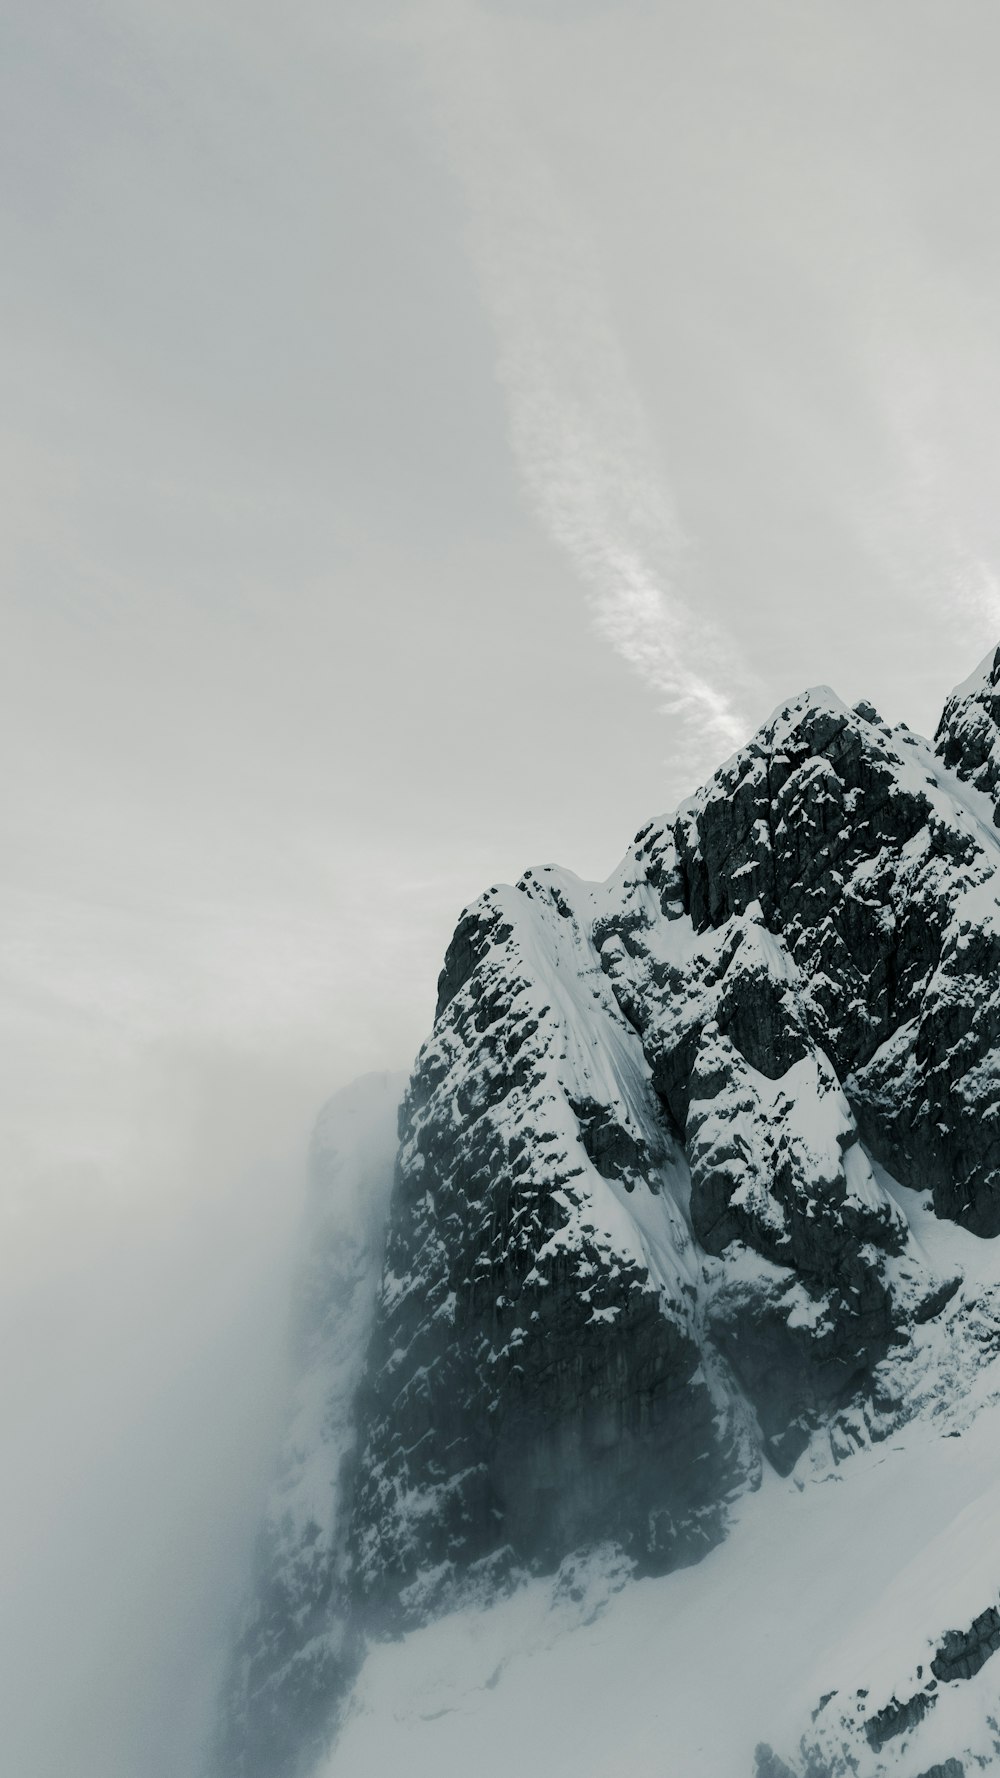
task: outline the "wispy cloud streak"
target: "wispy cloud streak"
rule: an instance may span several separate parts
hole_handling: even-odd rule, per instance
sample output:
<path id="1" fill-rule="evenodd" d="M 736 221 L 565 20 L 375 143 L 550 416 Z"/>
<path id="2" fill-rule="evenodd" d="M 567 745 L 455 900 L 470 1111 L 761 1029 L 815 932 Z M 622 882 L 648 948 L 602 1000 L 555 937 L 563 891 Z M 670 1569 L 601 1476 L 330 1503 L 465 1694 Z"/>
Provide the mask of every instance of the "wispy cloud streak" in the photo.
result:
<path id="1" fill-rule="evenodd" d="M 683 534 L 651 430 L 603 296 L 601 276 L 583 230 L 543 153 L 533 146 L 530 128 L 516 110 L 513 85 L 504 79 L 504 43 L 494 24 L 470 5 L 450 5 L 434 14 L 437 29 L 431 35 L 438 106 L 446 128 L 451 158 L 467 189 L 473 259 L 497 339 L 499 380 L 504 391 L 513 453 L 525 491 L 550 535 L 568 556 L 585 587 L 597 631 L 657 696 L 677 724 L 677 750 L 687 763 L 711 764 L 746 738 L 750 725 L 740 705 L 748 684 L 731 644 L 709 619 L 694 614 L 677 588 L 690 547 Z"/>

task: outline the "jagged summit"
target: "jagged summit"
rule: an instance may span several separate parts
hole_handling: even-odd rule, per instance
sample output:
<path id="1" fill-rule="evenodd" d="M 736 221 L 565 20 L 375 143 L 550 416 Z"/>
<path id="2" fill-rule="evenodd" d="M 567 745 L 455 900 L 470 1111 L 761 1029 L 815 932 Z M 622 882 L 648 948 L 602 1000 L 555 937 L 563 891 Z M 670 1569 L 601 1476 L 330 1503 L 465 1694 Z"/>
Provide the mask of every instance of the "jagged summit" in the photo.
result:
<path id="1" fill-rule="evenodd" d="M 1000 777 L 1000 646 L 987 655 L 973 674 L 952 693 L 945 706 L 935 737 L 935 745 L 944 762 L 961 779 L 970 783 L 990 800 L 994 808 L 994 820 L 1000 825 L 998 817 Z"/>
<path id="2" fill-rule="evenodd" d="M 1000 1232 L 1000 844 L 994 814 L 1000 775 L 1000 650 L 948 700 L 934 745 L 819 686 L 785 702 L 697 794 L 642 829 L 609 881 L 593 885 L 551 865 L 490 890 L 461 914 L 440 975 L 435 1023 L 406 1088 L 382 1268 L 338 1486 L 337 1530 L 318 1543 L 326 1604 L 312 1617 L 314 1688 L 300 1659 L 294 1684 L 337 1701 L 369 1640 L 502 1592 L 585 1551 L 612 1546 L 632 1573 L 667 1574 L 717 1546 L 763 1478 L 837 1463 L 922 1414 L 943 1377 L 978 1373 L 984 1352 L 971 1338 L 965 1273 L 950 1247 L 917 1234 L 916 1212 L 983 1238 Z M 266 1767 L 246 1734 L 232 1736 L 230 1771 L 270 1778 L 307 1770 L 288 1698 L 276 1685 Z"/>

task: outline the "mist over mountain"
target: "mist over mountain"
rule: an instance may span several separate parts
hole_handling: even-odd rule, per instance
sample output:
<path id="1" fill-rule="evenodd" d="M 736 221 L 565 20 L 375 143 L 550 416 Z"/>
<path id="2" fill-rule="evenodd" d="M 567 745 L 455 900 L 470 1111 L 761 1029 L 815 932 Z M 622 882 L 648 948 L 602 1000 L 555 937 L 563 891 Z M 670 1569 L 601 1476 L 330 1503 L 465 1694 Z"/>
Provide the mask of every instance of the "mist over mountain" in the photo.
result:
<path id="1" fill-rule="evenodd" d="M 1000 1491 L 1000 1065 L 1000 648 L 948 700 L 933 744 L 822 687 L 787 701 L 693 798 L 640 830 L 620 867 L 601 885 L 548 866 L 488 892 L 462 914 L 443 964 L 434 1026 L 408 1080 L 370 1075 L 331 1101 L 314 1137 L 312 1202 L 296 1299 L 296 1395 L 226 1692 L 214 1769 L 226 1778 L 359 1778 L 403 1762 L 411 1774 L 530 1772 L 796 1778 L 957 1778 L 1000 1761 Z"/>
<path id="2" fill-rule="evenodd" d="M 366 5 L 11 0 L 0 56 L 2 296 L 4 870 L 0 879 L 0 1300 L 6 1360 L 0 1380 L 0 1778 L 199 1778 L 211 1737 L 211 1775 L 297 1773 L 750 1774 L 760 1743 L 797 1775 L 838 1758 L 902 1764 L 898 1778 L 989 1759 L 993 1433 L 992 852 L 996 725 L 989 669 L 959 695 L 933 748 L 895 728 L 934 732 L 945 693 L 1000 634 L 1000 256 L 995 239 L 1000 13 L 989 7 L 600 0 L 375 0 Z M 354 1077 L 316 1134 L 299 1285 L 290 1285 L 316 1109 Z M 827 680 L 848 710 L 817 693 L 763 722 L 785 694 Z"/>

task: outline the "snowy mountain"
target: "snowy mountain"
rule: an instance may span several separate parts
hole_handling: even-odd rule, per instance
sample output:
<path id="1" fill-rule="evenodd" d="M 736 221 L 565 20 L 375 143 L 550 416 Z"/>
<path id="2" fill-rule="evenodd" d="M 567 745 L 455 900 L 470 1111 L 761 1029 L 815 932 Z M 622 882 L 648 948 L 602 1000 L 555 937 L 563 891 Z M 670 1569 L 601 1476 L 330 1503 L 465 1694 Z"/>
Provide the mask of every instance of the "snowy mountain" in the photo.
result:
<path id="1" fill-rule="evenodd" d="M 245 1778 L 359 1778 L 405 1760 L 408 1773 L 532 1772 L 732 1778 L 947 1778 L 1000 1766 L 1000 1467 L 1000 817 L 1000 648 L 948 701 L 933 745 L 822 688 L 788 702 L 685 806 L 641 830 L 620 868 L 601 886 L 548 867 L 488 893 L 462 915 L 444 963 L 435 1022 L 404 1094 L 390 1201 L 389 1081 L 338 1101 L 324 1120 L 295 1413 L 234 1670 L 219 1771 Z M 383 1136 L 351 1140 L 371 1110 Z"/>

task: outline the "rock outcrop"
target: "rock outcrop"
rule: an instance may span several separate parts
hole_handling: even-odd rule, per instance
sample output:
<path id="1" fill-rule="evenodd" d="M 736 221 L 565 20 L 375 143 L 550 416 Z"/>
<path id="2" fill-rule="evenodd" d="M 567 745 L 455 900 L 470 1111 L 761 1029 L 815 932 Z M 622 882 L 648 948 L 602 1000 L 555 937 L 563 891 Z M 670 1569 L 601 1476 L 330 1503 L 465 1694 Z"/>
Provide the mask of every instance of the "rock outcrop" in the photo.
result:
<path id="1" fill-rule="evenodd" d="M 912 1665 L 906 1683 L 896 1683 L 886 1696 L 885 1682 L 834 1690 L 822 1697 L 794 1755 L 795 1765 L 786 1763 L 765 1744 L 758 1748 L 755 1778 L 899 1778 L 916 1770 L 929 1728 L 943 1728 L 944 1739 L 962 1745 L 962 1758 L 953 1753 L 922 1767 L 918 1778 L 962 1778 L 967 1771 L 995 1770 L 1000 1757 L 1000 1727 L 996 1715 L 1000 1678 L 981 1689 L 970 1710 L 962 1694 L 1000 1647 L 1000 1610 L 990 1604 L 962 1629 L 950 1629 L 925 1642 L 924 1659 Z M 885 1662 L 884 1646 L 872 1651 L 872 1664 L 876 1674 Z M 934 1613 L 934 1587 L 928 1587 L 923 1608 Z M 895 1638 L 905 1646 L 906 1634 Z"/>
<path id="2" fill-rule="evenodd" d="M 947 701 L 935 735 L 935 746 L 945 765 L 961 779 L 971 784 L 993 804 L 995 821 L 1000 801 L 1000 647 L 989 653 L 970 678 L 955 690 Z"/>

